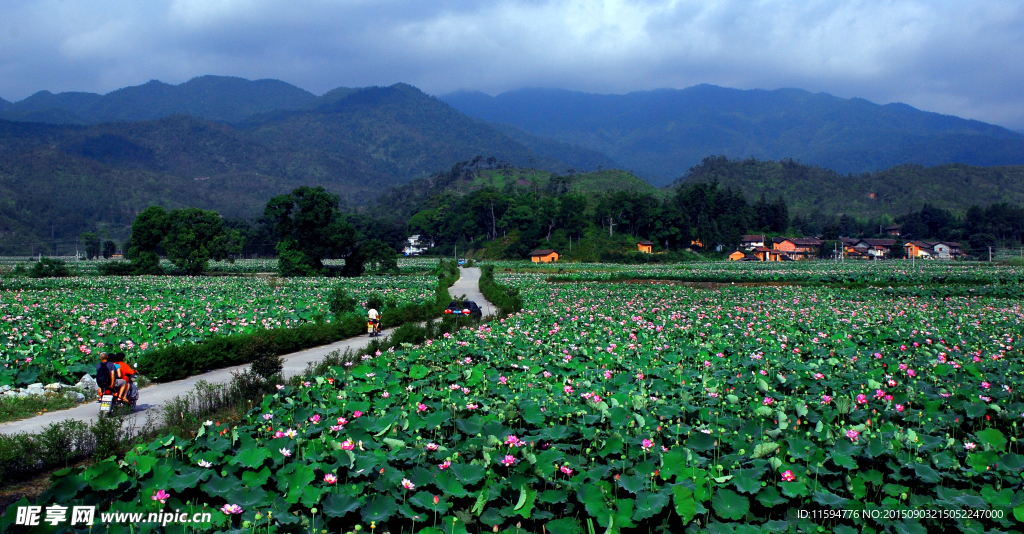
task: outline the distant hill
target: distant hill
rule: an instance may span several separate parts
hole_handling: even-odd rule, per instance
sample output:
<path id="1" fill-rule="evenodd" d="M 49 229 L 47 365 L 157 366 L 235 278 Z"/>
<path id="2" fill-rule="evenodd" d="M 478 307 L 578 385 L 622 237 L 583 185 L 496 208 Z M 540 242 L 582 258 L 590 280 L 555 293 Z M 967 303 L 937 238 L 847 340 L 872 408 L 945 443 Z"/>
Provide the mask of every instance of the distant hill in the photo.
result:
<path id="1" fill-rule="evenodd" d="M 402 85 L 334 91 L 315 108 L 266 112 L 234 125 L 178 115 L 150 121 L 101 123 L 93 125 L 64 125 L 0 121 L 0 192 L 5 194 L 6 209 L 0 210 L 0 241 L 12 242 L 75 237 L 81 232 L 107 226 L 121 239 L 134 213 L 154 203 L 171 207 L 187 205 L 215 209 L 227 216 L 257 216 L 268 199 L 300 185 L 322 185 L 342 195 L 349 204 L 364 203 L 391 187 L 479 156 L 510 165 L 563 172 L 583 161 L 611 162 L 590 151 L 539 140 L 531 141 L 546 154 L 565 154 L 569 162 L 542 156 L 488 124 L 466 116 L 411 86 Z"/>
<path id="2" fill-rule="evenodd" d="M 1024 166 L 985 167 L 951 164 L 929 167 L 914 165 L 903 165 L 876 172 L 845 176 L 832 170 L 791 161 L 730 160 L 724 157 L 711 157 L 692 168 L 677 183 L 707 182 L 716 181 L 727 187 L 740 189 L 750 201 L 755 201 L 763 194 L 770 202 L 780 196 L 786 200 L 791 212 L 806 214 L 816 211 L 827 214 L 845 213 L 861 217 L 887 214 L 895 216 L 919 209 L 926 203 L 942 208 L 963 211 L 972 205 L 985 206 L 1000 202 L 1024 204 Z"/>
<path id="3" fill-rule="evenodd" d="M 240 78 L 219 76 L 201 76 L 178 85 L 171 85 L 155 80 L 142 85 L 120 89 L 103 95 L 80 92 L 53 93 L 41 91 L 21 101 L 9 104 L 0 111 L 0 119 L 69 124 L 92 124 L 104 122 L 153 120 L 178 114 L 219 121 L 236 122 L 256 114 L 279 110 L 302 109 L 315 104 L 319 98 L 307 91 L 278 80 L 260 80 L 252 81 Z"/>
<path id="4" fill-rule="evenodd" d="M 666 184 L 709 155 L 724 155 L 732 158 L 795 159 L 842 173 L 872 171 L 909 163 L 925 165 L 956 163 L 990 166 L 1024 164 L 1024 135 L 998 126 L 918 110 L 903 104 L 877 105 L 862 99 L 847 99 L 795 89 L 767 90 L 736 90 L 706 84 L 680 90 L 670 89 L 615 95 L 603 95 L 552 89 L 525 89 L 492 96 L 476 92 L 453 93 L 440 98 L 465 114 L 488 121 L 510 125 L 530 133 L 601 152 L 655 184 Z"/>

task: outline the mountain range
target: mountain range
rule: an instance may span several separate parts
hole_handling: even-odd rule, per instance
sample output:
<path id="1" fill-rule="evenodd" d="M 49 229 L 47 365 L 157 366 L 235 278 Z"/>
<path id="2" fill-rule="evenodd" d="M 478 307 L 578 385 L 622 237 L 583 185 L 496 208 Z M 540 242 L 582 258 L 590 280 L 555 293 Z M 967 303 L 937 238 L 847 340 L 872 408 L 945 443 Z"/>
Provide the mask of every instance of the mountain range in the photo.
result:
<path id="1" fill-rule="evenodd" d="M 176 86 L 155 81 L 105 94 L 40 92 L 18 102 L 0 101 L 0 254 L 11 253 L 4 244 L 72 239 L 83 231 L 98 230 L 123 239 L 135 213 L 150 205 L 203 207 L 231 217 L 257 217 L 270 197 L 300 185 L 323 185 L 353 204 L 362 204 L 390 188 L 482 156 L 493 165 L 563 173 L 622 169 L 661 186 L 683 176 L 695 180 L 721 175 L 721 181 L 751 194 L 786 195 L 797 209 L 827 208 L 867 214 L 942 197 L 951 208 L 965 208 L 968 202 L 1017 201 L 1021 170 L 1007 165 L 1024 164 L 1024 135 L 993 125 L 920 111 L 902 104 L 884 105 L 797 90 L 747 91 L 708 86 L 615 95 L 599 95 L 548 89 L 521 90 L 492 97 L 481 93 L 457 93 L 435 98 L 405 83 L 386 87 L 338 88 L 319 96 L 281 81 L 202 76 Z M 735 163 L 740 157 L 800 161 L 812 171 L 777 171 L 782 162 Z M 909 163 L 924 165 L 959 163 L 933 169 L 864 174 L 870 171 Z M 700 164 L 710 155 L 729 156 L 711 172 Z M 870 192 L 886 202 L 863 201 Z M 964 183 L 979 194 L 960 194 Z M 993 172 L 976 166 L 1004 166 Z"/>
<path id="2" fill-rule="evenodd" d="M 793 159 L 846 174 L 873 171 L 907 163 L 931 166 L 952 163 L 989 166 L 1024 164 L 1024 134 L 977 121 L 922 111 L 904 104 L 879 105 L 859 98 L 847 99 L 795 89 L 763 90 L 740 90 L 700 84 L 686 89 L 665 89 L 617 95 L 603 95 L 553 89 L 524 89 L 491 96 L 478 92 L 457 92 L 440 98 L 467 115 L 498 124 L 504 124 L 537 135 L 601 152 L 656 185 L 665 185 L 711 154 L 732 158 Z"/>
<path id="3" fill-rule="evenodd" d="M 70 238 L 98 228 L 119 239 L 124 237 L 135 213 L 154 203 L 168 207 L 195 206 L 219 211 L 226 216 L 250 218 L 260 214 L 268 199 L 300 185 L 321 185 L 340 194 L 349 203 L 361 203 L 391 187 L 482 154 L 511 165 L 564 172 L 572 166 L 613 166 L 615 162 L 600 154 L 521 133 L 517 137 L 531 144 L 533 150 L 492 126 L 466 116 L 410 85 L 336 90 L 317 98 L 311 108 L 264 111 L 232 124 L 184 114 L 171 104 L 162 108 L 169 116 L 153 120 L 106 122 L 94 124 L 51 124 L 0 120 L 0 242 L 23 242 Z M 235 109 L 267 109 L 269 98 L 236 105 Z M 78 93 L 64 102 L 92 102 L 89 109 L 109 109 Z M 147 109 L 145 103 L 120 109 L 125 116 Z M 248 82 L 255 85 L 246 94 L 261 94 L 263 82 Z M 63 111 L 82 118 L 82 107 Z M 189 109 L 217 110 L 196 104 Z M 228 97 L 222 94 L 211 100 L 224 101 Z"/>

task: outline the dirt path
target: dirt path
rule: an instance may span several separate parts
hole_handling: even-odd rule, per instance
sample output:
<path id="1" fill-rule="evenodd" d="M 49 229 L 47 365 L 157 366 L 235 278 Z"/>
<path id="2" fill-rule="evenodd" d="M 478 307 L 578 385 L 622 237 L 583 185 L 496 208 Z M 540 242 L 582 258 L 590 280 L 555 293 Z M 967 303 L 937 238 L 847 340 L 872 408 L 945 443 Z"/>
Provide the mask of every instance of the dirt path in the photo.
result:
<path id="1" fill-rule="evenodd" d="M 208 372 L 182 380 L 152 385 L 141 390 L 136 415 L 140 422 L 145 420 L 143 412 L 153 409 L 174 398 L 188 394 L 200 380 L 215 384 L 230 382 L 232 372 L 244 371 L 250 366 L 246 364 Z M 51 412 L 27 419 L 0 424 L 0 434 L 8 435 L 23 432 L 39 432 L 52 423 L 68 420 L 79 420 L 89 422 L 97 420 L 99 407 L 95 401 L 69 409 Z M 318 362 L 331 352 L 349 349 L 357 350 L 366 346 L 370 340 L 365 334 L 323 346 L 284 355 L 283 373 L 286 378 L 303 372 L 310 363 Z M 480 272 L 479 268 L 462 268 L 460 277 L 448 291 L 454 297 L 465 295 L 470 300 L 475 300 L 482 309 L 485 316 L 494 312 L 495 307 L 485 300 L 478 287 Z M 389 329 L 381 332 L 386 335 L 390 334 L 394 329 Z"/>

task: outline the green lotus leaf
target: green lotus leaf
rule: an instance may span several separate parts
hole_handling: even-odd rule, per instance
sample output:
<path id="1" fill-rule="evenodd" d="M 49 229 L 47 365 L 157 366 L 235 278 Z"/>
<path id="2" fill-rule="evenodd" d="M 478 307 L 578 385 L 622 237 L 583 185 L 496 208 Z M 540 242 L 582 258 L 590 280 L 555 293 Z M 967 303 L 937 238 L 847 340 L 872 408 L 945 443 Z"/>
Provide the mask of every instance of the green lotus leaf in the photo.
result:
<path id="1" fill-rule="evenodd" d="M 393 497 L 382 495 L 373 495 L 365 504 L 360 511 L 363 520 L 367 522 L 375 521 L 381 523 L 388 520 L 397 510 L 397 504 Z"/>
<path id="2" fill-rule="evenodd" d="M 666 494 L 641 491 L 636 496 L 633 518 L 634 521 L 641 521 L 656 516 L 669 502 L 669 498 Z"/>
<path id="3" fill-rule="evenodd" d="M 358 509 L 362 506 L 360 500 L 351 496 L 339 493 L 331 493 L 327 498 L 323 500 L 323 504 L 322 508 L 324 514 L 330 517 L 343 517 L 349 513 Z"/>
<path id="4" fill-rule="evenodd" d="M 475 484 L 483 479 L 486 473 L 485 468 L 477 464 L 461 463 L 454 463 L 448 468 L 451 472 L 461 483 L 470 485 Z"/>
<path id="5" fill-rule="evenodd" d="M 673 503 L 676 513 L 681 517 L 683 524 L 689 524 L 696 515 L 696 508 L 697 504 L 691 491 L 680 484 L 672 485 Z"/>
<path id="6" fill-rule="evenodd" d="M 712 507 L 716 514 L 723 519 L 738 520 L 745 516 L 749 510 L 750 503 L 747 498 L 727 489 L 719 489 L 712 499 Z"/>

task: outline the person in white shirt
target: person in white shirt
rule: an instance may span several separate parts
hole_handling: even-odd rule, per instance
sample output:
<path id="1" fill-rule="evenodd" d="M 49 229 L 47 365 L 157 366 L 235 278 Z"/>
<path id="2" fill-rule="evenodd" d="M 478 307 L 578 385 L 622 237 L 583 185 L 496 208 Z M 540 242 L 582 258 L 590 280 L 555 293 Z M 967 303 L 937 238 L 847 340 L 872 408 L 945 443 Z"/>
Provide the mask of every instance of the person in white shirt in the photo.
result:
<path id="1" fill-rule="evenodd" d="M 377 310 L 373 308 L 371 308 L 368 312 L 368 318 L 372 320 L 378 320 L 379 318 L 379 314 Z"/>

